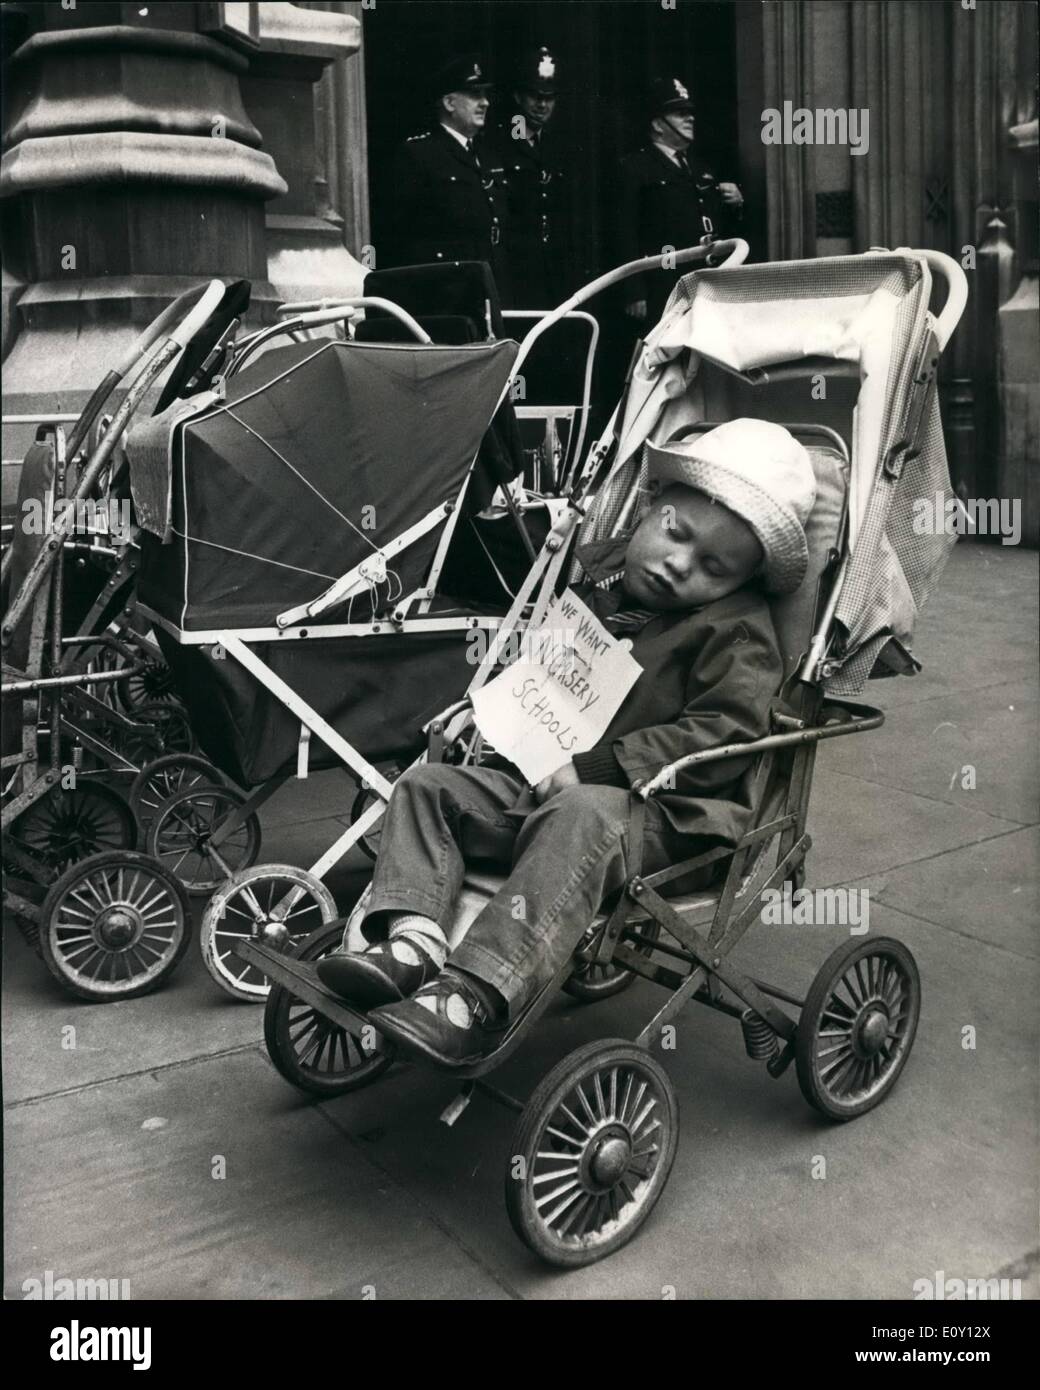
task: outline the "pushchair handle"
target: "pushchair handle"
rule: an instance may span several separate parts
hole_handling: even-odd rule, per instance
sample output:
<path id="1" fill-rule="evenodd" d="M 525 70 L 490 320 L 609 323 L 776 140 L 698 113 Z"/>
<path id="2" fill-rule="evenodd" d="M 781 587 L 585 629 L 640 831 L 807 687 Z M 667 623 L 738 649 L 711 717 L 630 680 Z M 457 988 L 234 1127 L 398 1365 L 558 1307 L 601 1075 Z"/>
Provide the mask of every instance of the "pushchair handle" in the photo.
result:
<path id="1" fill-rule="evenodd" d="M 175 336 L 182 347 L 214 310 L 223 296 L 224 286 L 221 281 L 213 280 L 204 288 L 196 286 L 180 295 L 152 320 L 120 360 L 114 366 L 111 374 L 121 380 L 141 358 L 164 336 Z M 186 315 L 183 321 L 171 335 L 171 326 L 176 324 L 181 315 Z M 190 332 L 184 335 L 183 330 L 190 327 Z M 204 309 L 200 318 L 195 315 Z"/>
<path id="2" fill-rule="evenodd" d="M 278 308 L 277 314 L 292 318 L 291 328 L 295 328 L 297 321 L 303 326 L 329 323 L 356 316 L 356 311 L 375 307 L 402 323 L 419 343 L 426 345 L 432 344 L 432 338 L 409 312 L 391 300 L 378 296 L 356 296 L 351 298 L 334 298 L 283 304 Z"/>
<path id="3" fill-rule="evenodd" d="M 597 294 L 630 277 L 654 269 L 670 269 L 696 261 L 710 261 L 715 266 L 723 268 L 743 264 L 750 250 L 748 243 L 741 238 L 731 239 L 641 258 L 616 267 L 589 282 L 539 321 L 524 338 L 513 366 L 511 380 L 515 379 L 535 343 L 548 328 Z M 726 253 L 723 261 L 712 260 L 721 252 Z"/>
<path id="4" fill-rule="evenodd" d="M 432 342 L 430 336 L 408 312 L 392 302 L 381 297 L 359 296 L 359 297 L 302 302 L 298 304 L 284 304 L 278 309 L 279 314 L 289 315 L 277 323 L 257 332 L 238 344 L 238 352 L 227 373 L 228 378 L 235 376 L 260 347 L 277 337 L 293 334 L 302 329 L 332 324 L 353 318 L 359 309 L 378 308 L 405 325 L 418 343 L 429 346 Z"/>
<path id="5" fill-rule="evenodd" d="M 947 294 L 945 303 L 935 321 L 934 332 L 940 353 L 944 350 L 958 323 L 966 306 L 968 295 L 968 280 L 962 268 L 951 256 L 932 250 L 914 250 L 913 254 L 926 262 L 932 272 L 945 282 Z"/>
<path id="6" fill-rule="evenodd" d="M 225 287 L 221 281 L 214 279 L 210 283 L 195 306 L 173 330 L 170 336 L 181 348 L 185 347 L 218 307 L 225 293 Z"/>

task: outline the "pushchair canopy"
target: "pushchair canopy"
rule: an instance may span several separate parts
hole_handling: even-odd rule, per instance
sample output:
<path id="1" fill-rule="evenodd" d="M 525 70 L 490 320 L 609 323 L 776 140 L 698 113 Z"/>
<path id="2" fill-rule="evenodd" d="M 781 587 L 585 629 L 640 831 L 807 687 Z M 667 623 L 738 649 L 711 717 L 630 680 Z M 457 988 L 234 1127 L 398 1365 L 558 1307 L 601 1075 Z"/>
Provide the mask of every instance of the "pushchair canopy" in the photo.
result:
<path id="1" fill-rule="evenodd" d="M 914 500 L 952 497 L 934 382 L 938 357 L 963 307 L 963 275 L 952 261 L 936 253 L 898 252 L 701 271 L 682 278 L 640 357 L 618 423 L 618 445 L 611 477 L 582 537 L 595 540 L 630 525 L 646 502 L 644 445 L 662 442 L 693 422 L 749 414 L 785 422 L 816 420 L 836 427 L 851 444 L 852 467 L 849 502 L 849 560 L 842 577 L 835 613 L 845 640 L 830 661 L 829 691 L 834 694 L 856 694 L 870 675 L 917 669 L 909 652 L 917 613 L 938 581 L 956 536 L 921 533 L 914 528 Z M 929 313 L 933 266 L 945 275 L 951 294 L 938 320 Z"/>

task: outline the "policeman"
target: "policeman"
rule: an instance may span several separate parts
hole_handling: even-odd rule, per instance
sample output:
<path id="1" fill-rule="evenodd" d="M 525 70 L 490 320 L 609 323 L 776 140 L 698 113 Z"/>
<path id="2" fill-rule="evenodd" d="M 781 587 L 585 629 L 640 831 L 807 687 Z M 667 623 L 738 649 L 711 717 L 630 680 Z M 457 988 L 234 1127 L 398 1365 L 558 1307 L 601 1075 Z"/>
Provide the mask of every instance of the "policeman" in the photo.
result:
<path id="1" fill-rule="evenodd" d="M 393 175 L 393 263 L 402 265 L 461 260 L 482 260 L 490 263 L 498 281 L 503 265 L 500 251 L 506 200 L 503 169 L 494 167 L 475 147 L 475 138 L 485 127 L 491 83 L 479 58 L 471 54 L 453 59 L 437 72 L 429 88 L 435 106 L 434 119 L 428 131 L 408 139 L 398 152 Z"/>
<path id="2" fill-rule="evenodd" d="M 711 168 L 691 150 L 694 138 L 694 109 L 688 88 L 678 77 L 654 79 L 648 94 L 649 139 L 643 147 L 622 161 L 619 217 L 619 261 L 660 254 L 666 246 L 680 249 L 731 234 L 744 199 L 736 183 L 717 182 Z M 657 272 L 624 281 L 625 311 L 642 333 L 655 326 L 681 270 L 674 277 Z"/>
<path id="3" fill-rule="evenodd" d="M 559 89 L 556 57 L 544 46 L 524 52 L 515 70 L 511 105 L 489 130 L 486 138 L 495 163 L 504 167 L 508 196 L 509 222 L 508 256 L 511 285 L 510 307 L 529 309 L 553 308 L 564 297 L 568 255 L 565 243 L 567 220 L 564 198 L 565 176 L 554 140 L 549 133 Z"/>

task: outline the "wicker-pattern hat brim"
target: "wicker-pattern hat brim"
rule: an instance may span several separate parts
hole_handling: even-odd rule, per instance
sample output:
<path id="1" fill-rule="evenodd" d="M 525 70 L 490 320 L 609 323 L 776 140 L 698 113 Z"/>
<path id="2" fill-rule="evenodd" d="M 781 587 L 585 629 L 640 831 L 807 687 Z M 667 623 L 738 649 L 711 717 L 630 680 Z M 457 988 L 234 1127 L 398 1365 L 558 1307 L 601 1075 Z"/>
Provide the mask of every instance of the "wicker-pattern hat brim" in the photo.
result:
<path id="1" fill-rule="evenodd" d="M 780 502 L 765 489 L 743 476 L 730 472 L 723 464 L 672 451 L 647 443 L 649 478 L 664 484 L 682 484 L 704 492 L 736 514 L 752 529 L 762 546 L 765 558 L 763 572 L 766 589 L 775 594 L 791 593 L 802 583 L 808 564 L 808 552 L 804 529 L 793 510 Z"/>

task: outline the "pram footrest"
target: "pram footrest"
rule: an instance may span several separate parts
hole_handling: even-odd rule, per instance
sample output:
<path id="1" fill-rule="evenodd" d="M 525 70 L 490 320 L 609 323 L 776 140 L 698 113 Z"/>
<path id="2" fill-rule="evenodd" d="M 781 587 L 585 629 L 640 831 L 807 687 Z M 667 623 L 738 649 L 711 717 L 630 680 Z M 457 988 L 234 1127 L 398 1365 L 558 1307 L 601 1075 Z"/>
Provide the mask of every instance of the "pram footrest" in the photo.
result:
<path id="1" fill-rule="evenodd" d="M 375 1029 L 366 1017 L 326 990 L 317 977 L 316 963 L 299 961 L 271 947 L 243 939 L 232 946 L 232 953 L 261 969 L 270 980 L 291 990 L 293 995 L 351 1034 L 359 1037 L 366 1027 Z"/>

